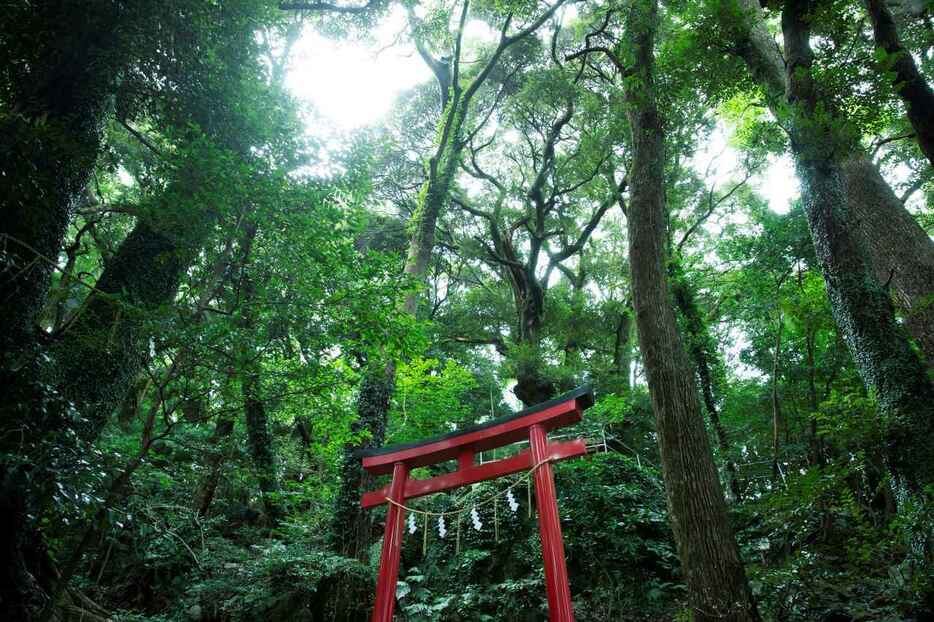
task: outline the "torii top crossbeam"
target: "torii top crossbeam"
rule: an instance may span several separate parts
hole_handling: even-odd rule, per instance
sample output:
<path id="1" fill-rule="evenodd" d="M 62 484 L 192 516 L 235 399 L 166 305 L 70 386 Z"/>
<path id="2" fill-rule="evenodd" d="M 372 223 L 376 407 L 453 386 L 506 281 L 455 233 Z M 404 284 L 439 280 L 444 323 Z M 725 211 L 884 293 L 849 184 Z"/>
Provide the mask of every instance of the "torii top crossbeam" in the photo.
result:
<path id="1" fill-rule="evenodd" d="M 553 622 L 573 622 L 569 588 L 553 477 L 550 462 L 586 454 L 586 445 L 581 439 L 560 443 L 548 443 L 547 432 L 581 421 L 582 411 L 594 404 L 592 390 L 585 386 L 544 403 L 530 407 L 518 413 L 419 442 L 366 450 L 360 454 L 363 468 L 373 475 L 393 474 L 392 482 L 384 488 L 364 494 L 360 502 L 365 509 L 389 502 L 374 611 L 371 620 L 375 622 L 391 622 L 395 603 L 395 589 L 401 552 L 404 506 L 406 500 L 523 471 L 533 470 L 543 551 L 550 618 Z M 529 439 L 529 448 L 507 458 L 483 464 L 475 464 L 477 453 L 524 440 Z M 408 478 L 410 470 L 455 459 L 459 462 L 456 471 L 422 480 Z"/>
<path id="2" fill-rule="evenodd" d="M 391 474 L 395 463 L 403 462 L 410 469 L 458 459 L 458 471 L 424 480 L 407 479 L 403 498 L 410 499 L 530 469 L 534 465 L 529 451 L 523 451 L 509 458 L 479 465 L 473 463 L 476 454 L 523 440 L 528 440 L 530 427 L 540 424 L 546 433 L 579 422 L 584 410 L 593 404 L 593 395 L 590 386 L 583 386 L 552 400 L 533 406 L 511 415 L 418 442 L 371 449 L 360 452 L 363 468 L 373 475 Z M 559 460 L 586 454 L 586 446 L 582 440 L 548 444 L 548 453 L 543 459 Z M 361 503 L 364 508 L 370 508 L 387 502 L 390 485 L 382 489 L 364 494 Z"/>

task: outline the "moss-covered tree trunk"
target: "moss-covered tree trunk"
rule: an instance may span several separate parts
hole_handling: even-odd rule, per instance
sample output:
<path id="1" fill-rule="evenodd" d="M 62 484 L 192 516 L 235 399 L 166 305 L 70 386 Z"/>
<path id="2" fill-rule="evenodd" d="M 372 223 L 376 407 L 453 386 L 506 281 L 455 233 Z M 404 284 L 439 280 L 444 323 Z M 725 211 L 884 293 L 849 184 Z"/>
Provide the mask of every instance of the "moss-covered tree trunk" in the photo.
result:
<path id="1" fill-rule="evenodd" d="M 124 398 L 133 381 L 140 373 L 148 357 L 150 330 L 146 329 L 160 309 L 173 301 L 185 271 L 190 264 L 191 251 L 183 253 L 180 247 L 185 243 L 178 239 L 178 231 L 165 230 L 148 221 L 140 221 L 123 242 L 109 262 L 92 292 L 60 341 L 54 345 L 53 379 L 64 396 L 75 404 L 86 419 L 80 430 L 81 436 L 89 442 L 94 440 Z"/>
<path id="2" fill-rule="evenodd" d="M 468 5 L 464 2 L 456 44 L 453 71 L 428 55 L 420 43 L 418 49 L 437 78 L 442 111 L 438 124 L 436 152 L 426 162 L 426 178 L 418 198 L 417 206 L 408 223 L 410 237 L 403 271 L 416 285 L 423 282 L 434 248 L 437 222 L 449 199 L 450 191 L 464 145 L 462 140 L 465 111 L 473 94 L 465 98 L 458 80 L 457 66 L 460 52 L 460 35 L 463 31 Z M 341 469 L 341 479 L 330 536 L 338 552 L 365 560 L 370 539 L 370 517 L 359 505 L 360 496 L 372 480 L 362 469 L 358 452 L 366 448 L 383 446 L 391 399 L 395 386 L 395 360 L 369 360 L 358 394 L 357 418 L 352 427 L 353 436 L 361 439 L 344 447 Z M 401 311 L 416 317 L 418 310 L 418 291 L 406 293 Z"/>
<path id="3" fill-rule="evenodd" d="M 368 513 L 360 508 L 360 496 L 373 482 L 373 478 L 363 471 L 358 451 L 365 449 L 382 446 L 385 438 L 387 417 L 395 382 L 395 372 L 392 366 L 378 370 L 375 365 L 370 365 L 361 383 L 357 400 L 357 417 L 352 426 L 352 434 L 362 439 L 345 447 L 341 465 L 340 485 L 331 530 L 335 550 L 346 556 L 364 559 L 372 536 L 372 522 Z"/>
<path id="4" fill-rule="evenodd" d="M 59 0 L 39 4 L 5 7 L 5 22 L 16 27 L 4 33 L 3 48 L 9 100 L 13 107 L 0 112 L 0 237 L 0 326 L 0 366 L 6 370 L 18 364 L 17 359 L 31 351 L 36 320 L 45 302 L 51 274 L 61 248 L 65 232 L 100 152 L 103 124 L 112 104 L 120 67 L 121 11 L 116 3 L 100 2 L 89 5 Z"/>
<path id="5" fill-rule="evenodd" d="M 218 416 L 214 430 L 209 440 L 209 446 L 203 466 L 205 471 L 194 493 L 194 502 L 193 506 L 200 516 L 206 516 L 214 500 L 221 476 L 221 471 L 230 446 L 230 438 L 234 429 L 234 420 L 232 416 L 223 413 Z"/>
<path id="6" fill-rule="evenodd" d="M 527 407 L 551 399 L 557 391 L 555 384 L 543 374 L 544 363 L 541 359 L 541 334 L 545 309 L 545 289 L 532 269 L 526 266 L 511 268 L 509 272 L 517 314 L 517 322 L 515 342 L 520 346 L 516 368 L 516 385 L 512 391 Z"/>
<path id="7" fill-rule="evenodd" d="M 887 292 L 883 289 L 860 238 L 851 210 L 860 205 L 859 188 L 852 175 L 848 177 L 846 167 L 862 157 L 852 129 L 820 92 L 811 75 L 813 55 L 810 45 L 809 3 L 803 0 L 785 2 L 782 17 L 785 59 L 767 31 L 761 9 L 755 0 L 739 0 L 721 3 L 721 25 L 734 44 L 732 49 L 744 60 L 752 76 L 764 89 L 773 112 L 788 130 L 802 188 L 804 206 L 812 241 L 824 278 L 834 317 L 865 385 L 877 395 L 882 413 L 886 452 L 894 473 L 913 486 L 934 482 L 934 420 L 930 416 L 934 391 L 923 364 L 915 355 L 897 323 Z M 904 240 L 889 240 L 887 245 L 910 244 L 919 237 L 910 236 Z M 906 266 L 897 266 L 892 278 L 909 276 Z M 874 178 L 868 187 L 878 189 L 882 181 Z M 874 207 L 866 202 L 865 215 Z"/>
<path id="8" fill-rule="evenodd" d="M 256 319 L 257 297 L 256 283 L 252 268 L 247 263 L 257 231 L 256 223 L 247 223 L 243 245 L 239 288 L 238 325 L 242 332 L 243 343 L 251 345 L 242 348 L 237 361 L 245 424 L 250 457 L 268 522 L 273 527 L 282 520 L 282 509 L 278 499 L 280 491 L 276 459 L 262 389 L 262 351 L 255 346 L 255 333 L 259 327 Z"/>
<path id="9" fill-rule="evenodd" d="M 715 343 L 698 305 L 691 284 L 687 281 L 679 262 L 671 261 L 668 270 L 674 302 L 682 317 L 687 334 L 688 350 L 693 361 L 703 400 L 704 408 L 715 434 L 718 446 L 726 471 L 729 489 L 733 499 L 739 501 L 742 497 L 742 490 L 738 481 L 736 465 L 731 456 L 731 447 L 729 437 L 720 417 L 717 397 L 720 362 Z"/>
<path id="10" fill-rule="evenodd" d="M 771 383 L 772 429 L 772 477 L 773 485 L 777 487 L 781 483 L 782 475 L 780 462 L 781 442 L 780 434 L 783 418 L 779 388 L 781 372 L 781 354 L 784 319 L 781 311 L 779 311 L 776 323 L 776 333 L 772 364 Z"/>
<path id="11" fill-rule="evenodd" d="M 616 326 L 615 333 L 612 363 L 612 369 L 617 380 L 616 381 L 623 392 L 628 394 L 631 389 L 630 379 L 632 363 L 632 312 L 628 305 L 621 312 Z"/>
<path id="12" fill-rule="evenodd" d="M 858 238 L 867 250 L 877 278 L 881 284 L 888 284 L 895 302 L 905 318 L 905 326 L 922 351 L 930 367 L 934 367 L 934 243 L 918 222 L 906 209 L 880 174 L 878 168 L 867 156 L 860 155 L 844 163 L 843 171 L 851 220 Z"/>
<path id="13" fill-rule="evenodd" d="M 345 446 L 341 470 L 341 480 L 332 527 L 332 538 L 338 551 L 345 555 L 365 559 L 370 538 L 370 519 L 359 504 L 360 495 L 372 480 L 362 469 L 358 452 L 369 447 L 378 447 L 383 444 L 392 394 L 395 387 L 395 361 L 370 361 L 358 393 L 357 418 L 353 425 L 353 435 L 364 439 Z M 438 219 L 448 200 L 454 176 L 463 146 L 461 141 L 463 118 L 456 105 L 460 100 L 459 95 L 442 117 L 439 129 L 441 144 L 427 166 L 427 178 L 420 194 L 418 204 L 409 224 L 411 235 L 403 272 L 416 283 L 420 284 L 424 279 L 434 246 Z M 418 292 L 413 291 L 406 294 L 401 311 L 414 316 L 418 314 Z M 452 120 L 451 115 L 460 117 Z"/>
<path id="14" fill-rule="evenodd" d="M 654 89 L 654 42 L 657 25 L 657 0 L 637 0 L 626 18 L 627 42 L 632 49 L 634 73 L 626 88 L 626 107 L 631 129 L 630 202 L 628 216 L 629 252 L 636 323 L 652 401 L 656 417 L 659 447 L 672 527 L 687 585 L 692 618 L 697 621 L 759 621 L 729 520 L 727 509 L 697 397 L 692 365 L 680 337 L 668 287 L 666 268 L 667 210 L 664 187 L 665 150 L 664 129 L 656 104 Z"/>
<path id="15" fill-rule="evenodd" d="M 924 366 L 912 350 L 896 321 L 891 302 L 867 259 L 867 254 L 851 227 L 844 164 L 850 150 L 840 151 L 841 131 L 838 120 L 828 117 L 811 74 L 813 55 L 810 44 L 810 3 L 805 0 L 789 0 L 782 11 L 782 27 L 785 43 L 788 116 L 791 142 L 802 187 L 803 202 L 816 255 L 821 267 L 836 322 L 842 332 L 864 382 L 876 393 L 884 420 L 883 424 L 888 458 L 895 474 L 914 487 L 934 482 L 934 420 L 931 416 L 934 399 L 934 389 Z"/>
<path id="16" fill-rule="evenodd" d="M 102 127 L 112 106 L 121 63 L 121 20 L 126 18 L 116 3 L 104 2 L 89 4 L 56 0 L 37 4 L 17 3 L 4 7 L 4 28 L 0 62 L 3 66 L 4 100 L 11 105 L 0 111 L 0 324 L 0 386 L 5 394 L 0 409 L 0 516 L 0 619 L 25 620 L 42 606 L 43 590 L 52 579 L 44 543 L 28 515 L 38 509 L 30 506 L 35 465 L 21 464 L 14 456 L 30 450 L 41 425 L 35 416 L 49 406 L 36 355 L 45 334 L 36 325 L 47 296 L 51 275 L 68 225 L 101 150 Z"/>
<path id="17" fill-rule="evenodd" d="M 269 523 L 274 526 L 279 523 L 283 515 L 281 505 L 278 498 L 280 491 L 277 467 L 266 410 L 261 391 L 261 377 L 258 365 L 252 365 L 245 370 L 241 382 L 241 387 L 248 443 L 253 468 Z"/>
<path id="18" fill-rule="evenodd" d="M 434 248 L 438 220 L 447 204 L 465 145 L 464 137 L 468 114 L 473 99 L 499 63 L 507 49 L 532 34 L 563 4 L 564 0 L 558 0 L 526 28 L 512 36 L 506 35 L 513 16 L 504 24 L 498 44 L 487 62 L 465 87 L 460 80 L 461 40 L 467 20 L 469 1 L 465 0 L 461 6 L 450 69 L 441 66 L 441 62 L 430 58 L 420 43 L 418 49 L 437 79 L 442 110 L 438 124 L 435 150 L 426 163 L 426 178 L 419 195 L 417 205 L 408 225 L 410 234 L 404 272 L 417 286 L 423 283 Z M 388 411 L 395 384 L 395 361 L 371 361 L 371 368 L 367 370 L 359 393 L 355 431 L 368 439 L 365 446 L 353 445 L 345 447 L 341 482 L 331 536 L 340 551 L 354 551 L 359 558 L 365 555 L 362 539 L 367 537 L 365 527 L 367 520 L 359 504 L 359 498 L 367 479 L 355 454 L 362 447 L 381 445 L 384 439 Z M 418 317 L 418 291 L 413 291 L 406 294 L 402 311 Z"/>

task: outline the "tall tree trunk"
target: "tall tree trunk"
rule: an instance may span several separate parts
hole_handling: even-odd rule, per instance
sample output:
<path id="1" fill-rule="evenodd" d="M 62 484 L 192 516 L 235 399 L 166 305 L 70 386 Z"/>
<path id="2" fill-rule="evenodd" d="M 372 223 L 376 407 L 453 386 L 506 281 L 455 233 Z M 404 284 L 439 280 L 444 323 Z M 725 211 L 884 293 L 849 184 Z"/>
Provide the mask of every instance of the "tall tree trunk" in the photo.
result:
<path id="1" fill-rule="evenodd" d="M 95 439 L 123 399 L 148 358 L 148 340 L 151 330 L 146 330 L 147 322 L 151 322 L 153 311 L 173 300 L 192 253 L 182 253 L 176 232 L 166 232 L 145 221 L 140 221 L 123 242 L 95 285 L 96 291 L 89 296 L 76 319 L 71 323 L 62 339 L 53 348 L 55 361 L 52 370 L 53 379 L 66 399 L 72 401 L 85 416 L 85 422 L 79 434 L 89 443 Z"/>
<path id="2" fill-rule="evenodd" d="M 370 361 L 360 388 L 357 405 L 357 419 L 353 425 L 354 435 L 365 434 L 365 441 L 345 446 L 341 469 L 341 480 L 331 532 L 333 542 L 339 553 L 363 560 L 366 556 L 370 537 L 370 522 L 366 513 L 359 505 L 359 497 L 372 480 L 363 470 L 357 453 L 363 449 L 382 446 L 384 439 L 392 393 L 395 386 L 395 361 Z M 428 177 L 422 190 L 421 198 L 409 224 L 411 234 L 403 273 L 419 284 L 424 280 L 434 245 L 437 221 L 447 201 L 461 147 L 442 146 L 428 164 Z M 418 292 L 413 291 L 406 294 L 401 311 L 416 316 L 418 309 Z M 461 125 L 457 125 L 454 141 L 459 145 Z M 457 110 L 448 110 L 447 115 L 457 114 Z"/>
<path id="3" fill-rule="evenodd" d="M 230 445 L 229 441 L 234 429 L 234 418 L 223 413 L 218 416 L 213 433 L 209 441 L 210 447 L 207 453 L 204 466 L 205 472 L 200 481 L 194 495 L 194 507 L 200 516 L 206 516 L 216 495 L 216 491 L 220 481 L 221 471 Z"/>
<path id="4" fill-rule="evenodd" d="M 809 418 L 809 444 L 810 454 L 809 459 L 811 465 L 823 465 L 823 452 L 822 441 L 818 434 L 817 420 L 815 416 L 819 407 L 819 402 L 816 383 L 816 370 L 815 351 L 816 329 L 809 324 L 806 328 L 806 357 L 808 376 L 808 404 L 810 409 Z"/>
<path id="5" fill-rule="evenodd" d="M 125 240 L 97 283 L 95 292 L 87 300 L 80 316 L 74 321 L 64 339 L 52 348 L 53 363 L 41 370 L 36 366 L 23 369 L 35 375 L 31 382 L 44 383 L 51 379 L 61 390 L 51 398 L 39 399 L 44 391 L 21 391 L 16 417 L 5 418 L 4 426 L 18 421 L 22 432 L 14 437 L 41 446 L 36 440 L 41 436 L 48 436 L 55 447 L 65 443 L 93 441 L 116 409 L 120 407 L 143 367 L 148 349 L 145 327 L 148 312 L 172 299 L 187 263 L 178 255 L 176 242 L 141 220 Z M 72 400 L 80 407 L 83 416 L 76 426 L 69 414 L 71 404 L 66 400 Z M 15 539 L 39 539 L 38 532 L 8 536 Z M 4 468 L 3 480 L 15 482 L 16 474 Z M 40 496 L 34 485 L 31 494 L 17 493 L 27 499 Z M 31 459 L 41 463 L 47 459 L 32 453 Z M 50 486 L 55 476 L 53 467 L 47 480 Z M 21 568 L 14 571 L 21 577 L 25 571 Z M 27 529 L 25 522 L 19 521 L 23 529 Z M 14 502 L 22 506 L 24 500 Z M 78 432 L 72 439 L 71 431 Z M 13 436 L 0 434 L 5 439 Z M 16 532 L 4 530 L 8 535 Z"/>
<path id="6" fill-rule="evenodd" d="M 244 401 L 244 410 L 248 442 L 254 472 L 257 479 L 264 507 L 270 524 L 277 525 L 283 517 L 282 507 L 277 497 L 280 491 L 277 469 L 265 406 L 261 394 L 260 372 L 257 366 L 252 366 L 245 373 L 241 381 L 241 388 Z"/>
<path id="7" fill-rule="evenodd" d="M 224 196 L 223 181 L 211 176 L 200 166 L 183 165 L 175 168 L 166 188 L 154 198 L 160 205 L 143 213 L 108 263 L 84 305 L 53 348 L 52 381 L 58 385 L 63 396 L 74 403 L 88 421 L 80 431 L 86 441 L 95 439 L 125 394 L 131 378 L 140 372 L 147 359 L 148 340 L 160 330 L 156 321 L 173 302 L 183 278 L 213 233 L 223 209 L 214 203 L 218 195 Z M 185 117 L 198 125 L 212 144 L 204 152 L 211 157 L 222 158 L 233 169 L 251 166 L 250 143 L 254 136 L 235 130 L 242 126 L 239 111 L 225 108 L 206 110 L 196 107 L 183 110 Z M 232 73 L 237 71 L 234 59 L 222 58 Z M 256 224 L 252 222 L 250 236 L 255 235 Z"/>
<path id="8" fill-rule="evenodd" d="M 914 129 L 917 141 L 927 159 L 934 167 L 934 93 L 917 67 L 909 51 L 902 46 L 894 19 L 884 0 L 865 0 L 866 9 L 872 23 L 876 49 L 885 50 L 886 56 L 881 62 L 881 71 L 894 73 L 892 80 L 893 87 L 905 106 L 908 119 Z"/>
<path id="9" fill-rule="evenodd" d="M 345 446 L 341 467 L 341 479 L 331 530 L 333 543 L 338 552 L 346 556 L 365 559 L 371 536 L 371 522 L 367 514 L 360 508 L 360 494 L 373 483 L 373 478 L 362 470 L 358 450 L 382 446 L 384 442 L 388 412 L 395 381 L 394 364 L 378 371 L 374 365 L 367 367 L 367 373 L 362 382 L 357 402 L 357 418 L 352 427 L 353 436 L 364 435 L 362 441 Z"/>
<path id="10" fill-rule="evenodd" d="M 14 29 L 4 33 L 4 58 L 12 108 L 0 113 L 0 204 L 0 326 L 0 369 L 8 370 L 21 364 L 17 359 L 31 350 L 37 317 L 45 302 L 53 262 L 57 261 L 67 226 L 100 152 L 103 122 L 112 106 L 118 75 L 121 13 L 117 3 L 101 2 L 88 5 L 60 0 L 33 5 L 24 4 L 22 10 L 9 6 L 3 21 Z M 35 32 L 44 32 L 41 41 L 35 41 Z"/>
<path id="11" fill-rule="evenodd" d="M 35 355 L 44 332 L 36 330 L 37 319 L 46 299 L 51 275 L 69 222 L 100 153 L 103 123 L 112 106 L 121 61 L 120 12 L 116 3 L 85 4 L 60 0 L 36 4 L 20 3 L 4 7 L 2 56 L 7 108 L 0 112 L 0 246 L 0 385 L 5 393 L 0 409 L 0 453 L 6 456 L 0 470 L 0 619 L 24 619 L 42 605 L 41 583 L 49 583 L 42 567 L 46 558 L 44 543 L 28 516 L 36 472 L 24 473 L 29 466 L 10 458 L 23 452 L 43 430 L 33 415 L 52 405 L 39 376 L 40 364 Z M 35 39 L 37 31 L 44 33 L 40 42 Z"/>
<path id="12" fill-rule="evenodd" d="M 842 331 L 866 386 L 876 392 L 885 421 L 888 458 L 896 474 L 915 488 L 934 482 L 934 420 L 930 416 L 934 390 L 925 370 L 897 325 L 889 297 L 879 283 L 862 247 L 850 227 L 846 181 L 842 165 L 852 149 L 837 150 L 842 137 L 834 119 L 824 119 L 825 111 L 811 74 L 813 55 L 810 45 L 809 2 L 805 0 L 788 0 L 782 13 L 782 28 L 785 41 L 787 94 L 788 105 L 794 111 L 789 121 L 790 136 L 802 187 L 803 200 L 816 255 L 821 266 L 835 320 Z"/>
<path id="13" fill-rule="evenodd" d="M 781 476 L 780 455 L 780 438 L 779 433 L 782 422 L 782 416 L 779 392 L 780 361 L 783 327 L 783 316 L 780 310 L 776 327 L 776 336 L 773 357 L 771 388 L 772 422 L 772 474 L 773 484 L 777 485 Z"/>
<path id="14" fill-rule="evenodd" d="M 697 304 L 691 285 L 687 281 L 679 262 L 670 261 L 668 273 L 671 278 L 671 288 L 674 301 L 683 318 L 688 334 L 688 349 L 692 358 L 700 386 L 704 406 L 717 440 L 719 450 L 726 469 L 729 488 L 732 498 L 737 501 L 742 501 L 742 490 L 738 480 L 736 464 L 731 457 L 731 448 L 728 434 L 720 419 L 719 410 L 717 406 L 715 368 L 720 364 L 717 351 L 707 325 Z"/>
<path id="15" fill-rule="evenodd" d="M 632 133 L 630 178 L 630 204 L 628 216 L 629 254 L 636 321 L 654 411 L 671 522 L 688 589 L 693 620 L 700 622 L 709 620 L 756 621 L 760 619 L 751 594 L 728 517 L 727 508 L 698 403 L 693 370 L 678 333 L 676 318 L 669 297 L 666 259 L 667 210 L 664 187 L 665 150 L 663 125 L 656 106 L 654 87 L 654 38 L 657 25 L 657 0 L 635 0 L 626 20 L 627 40 L 634 53 L 634 72 L 625 94 L 628 115 Z"/>
<path id="16" fill-rule="evenodd" d="M 434 246 L 438 219 L 446 205 L 464 146 L 462 134 L 468 106 L 475 90 L 471 88 L 465 94 L 458 82 L 460 47 L 460 40 L 466 20 L 469 3 L 465 0 L 462 9 L 452 69 L 432 58 L 419 42 L 419 52 L 436 77 L 441 95 L 441 115 L 438 122 L 438 147 L 426 163 L 426 179 L 421 190 L 416 208 L 408 223 L 410 236 L 403 273 L 421 286 L 427 272 Z M 360 450 L 383 445 L 392 394 L 395 387 L 396 361 L 370 360 L 358 393 L 357 418 L 352 427 L 355 436 L 363 434 L 365 440 L 345 446 L 341 469 L 341 479 L 330 536 L 339 553 L 363 560 L 366 556 L 370 537 L 370 520 L 359 504 L 359 497 L 373 479 L 363 471 L 358 454 Z M 413 290 L 405 295 L 401 311 L 417 317 L 419 293 Z"/>
<path id="17" fill-rule="evenodd" d="M 546 401 L 556 394 L 558 387 L 544 375 L 545 364 L 541 357 L 541 333 L 544 316 L 545 291 L 532 269 L 525 267 L 509 271 L 517 313 L 516 342 L 520 349 L 515 358 L 515 373 L 517 382 L 513 392 L 526 407 Z"/>
<path id="18" fill-rule="evenodd" d="M 461 39 L 467 19 L 469 0 L 463 0 L 450 71 L 426 54 L 425 47 L 419 44 L 419 51 L 436 77 L 441 94 L 442 113 L 438 123 L 437 148 L 426 163 L 426 178 L 420 193 L 416 209 L 409 222 L 410 240 L 403 272 L 419 285 L 423 284 L 434 247 L 437 222 L 449 200 L 450 192 L 465 147 L 464 130 L 472 100 L 498 64 L 507 49 L 535 32 L 566 0 L 558 0 L 529 26 L 513 36 L 506 35 L 511 17 L 501 32 L 500 41 L 487 62 L 465 87 L 460 83 Z M 332 529 L 332 537 L 339 551 L 362 558 L 366 552 L 365 544 L 368 539 L 367 521 L 359 505 L 359 497 L 368 479 L 355 455 L 360 446 L 347 446 L 344 451 L 341 482 Z M 390 401 L 395 384 L 395 361 L 379 361 L 366 370 L 358 399 L 356 432 L 366 432 L 368 438 L 363 447 L 379 446 L 383 443 Z M 406 294 L 402 310 L 413 316 L 418 316 L 418 292 L 413 291 Z"/>
<path id="19" fill-rule="evenodd" d="M 262 363 L 259 359 L 260 353 L 250 348 L 243 352 L 240 363 L 240 381 L 248 443 L 254 473 L 257 479 L 263 503 L 269 523 L 274 526 L 278 524 L 282 517 L 282 509 L 277 497 L 280 491 L 275 455 L 273 450 L 265 404 L 262 398 Z M 241 280 L 241 327 L 248 336 L 257 329 L 252 309 L 256 294 L 255 283 L 248 269 L 244 267 Z M 251 226 L 249 232 L 255 232 L 255 228 Z"/>
<path id="20" fill-rule="evenodd" d="M 783 60 L 778 49 L 766 30 L 759 4 L 753 0 L 724 1 L 722 8 L 739 7 L 740 18 L 731 10 L 722 11 L 724 29 L 734 40 L 734 50 L 744 59 L 755 80 L 765 89 L 772 111 L 788 129 L 802 187 L 803 201 L 814 248 L 824 277 L 833 314 L 865 385 L 876 393 L 884 419 L 886 451 L 893 473 L 915 488 L 934 481 L 934 423 L 929 414 L 934 391 L 923 364 L 918 360 L 896 323 L 890 300 L 881 286 L 851 225 L 850 214 L 853 186 L 847 187 L 846 163 L 861 153 L 845 122 L 836 115 L 832 105 L 819 94 L 811 76 L 812 55 L 806 0 L 791 0 L 784 5 L 782 24 L 787 60 Z"/>
<path id="21" fill-rule="evenodd" d="M 345 446 L 342 460 L 340 483 L 331 530 L 331 538 L 338 553 L 364 560 L 367 554 L 370 537 L 370 522 L 366 513 L 359 505 L 359 497 L 372 480 L 363 470 L 357 454 L 360 450 L 383 445 L 392 393 L 395 386 L 395 361 L 371 360 L 367 365 L 358 395 L 357 418 L 352 427 L 354 436 L 363 435 L 365 440 Z M 420 285 L 427 271 L 434 246 L 437 222 L 447 202 L 463 146 L 461 139 L 464 116 L 459 85 L 450 83 L 447 74 L 436 72 L 443 106 L 438 128 L 441 143 L 426 164 L 427 175 L 416 208 L 408 224 L 410 236 L 403 273 Z M 401 311 L 416 317 L 418 309 L 418 291 L 411 291 L 406 294 Z M 429 66 L 436 70 L 423 48 L 419 47 Z M 465 3 L 460 26 L 462 31 L 467 8 Z"/>
<path id="22" fill-rule="evenodd" d="M 930 367 L 934 367 L 934 242 L 903 205 L 868 157 L 858 156 L 845 162 L 843 171 L 846 184 L 847 198 L 857 237 L 868 251 L 873 268 L 880 283 L 889 284 L 895 301 L 905 317 L 907 330 L 918 344 Z"/>

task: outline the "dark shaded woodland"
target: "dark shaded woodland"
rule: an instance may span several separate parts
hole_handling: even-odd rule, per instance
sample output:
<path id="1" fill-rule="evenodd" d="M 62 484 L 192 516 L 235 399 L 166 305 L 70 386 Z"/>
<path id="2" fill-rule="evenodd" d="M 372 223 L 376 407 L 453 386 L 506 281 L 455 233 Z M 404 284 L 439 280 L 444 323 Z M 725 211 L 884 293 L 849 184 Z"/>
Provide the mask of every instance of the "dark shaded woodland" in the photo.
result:
<path id="1" fill-rule="evenodd" d="M 361 510 L 359 496 L 386 483 L 361 471 L 359 451 L 455 431 L 545 401 L 581 384 L 592 384 L 597 402 L 569 433 L 589 441 L 589 456 L 554 465 L 575 615 L 579 621 L 934 621 L 934 5 L 925 0 L 484 0 L 281 2 L 270 0 L 50 0 L 6 2 L 0 23 L 0 620 L 21 621 L 232 622 L 366 620 L 371 606 L 386 509 Z M 548 616 L 533 493 L 520 485 L 510 497 L 441 528 L 416 520 L 404 543 L 395 614 L 403 621 L 545 620 Z M 344 130 L 295 93 L 305 64 L 337 62 L 296 52 L 316 36 L 353 49 L 376 49 L 390 30 L 391 47 L 419 63 L 428 79 L 399 93 L 381 120 Z M 505 489 L 514 476 L 414 501 L 423 510 L 446 511 Z M 441 465 L 415 469 L 421 479 L 443 472 Z"/>

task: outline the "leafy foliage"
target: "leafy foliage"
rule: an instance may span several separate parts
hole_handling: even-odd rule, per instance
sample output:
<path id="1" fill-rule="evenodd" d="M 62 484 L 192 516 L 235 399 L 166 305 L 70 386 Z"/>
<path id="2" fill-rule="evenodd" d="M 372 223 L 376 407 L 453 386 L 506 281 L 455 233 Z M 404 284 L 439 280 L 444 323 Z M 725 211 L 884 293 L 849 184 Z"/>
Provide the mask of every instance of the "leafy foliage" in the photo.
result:
<path id="1" fill-rule="evenodd" d="M 91 3 L 83 14 L 66 3 L 13 3 L 0 19 L 0 122 L 14 147 L 0 146 L 0 178 L 20 195 L 0 206 L 37 222 L 64 180 L 76 179 L 55 251 L 35 258 L 49 273 L 28 346 L 0 355 L 0 382 L 10 382 L 0 427 L 0 512 L 12 552 L 0 582 L 0 613 L 13 583 L 36 593 L 23 610 L 65 619 L 200 622 L 362 620 L 369 615 L 384 513 L 374 509 L 358 530 L 365 547 L 358 560 L 336 554 L 331 536 L 348 455 L 384 431 L 386 444 L 411 442 L 486 421 L 587 382 L 595 387 L 596 403 L 568 433 L 588 441 L 591 456 L 554 466 L 575 613 L 580 622 L 690 620 L 689 597 L 671 533 L 655 423 L 634 316 L 627 240 L 633 144 L 623 95 L 635 82 L 625 23 L 630 4 L 581 2 L 556 11 L 526 0 L 338 3 L 291 10 L 260 0 Z M 800 199 L 778 208 L 770 201 L 777 163 L 794 148 L 784 110 L 769 110 L 767 89 L 746 70 L 737 34 L 760 2 L 674 0 L 661 6 L 657 51 L 659 105 L 668 139 L 665 167 L 667 275 L 682 337 L 689 352 L 746 573 L 764 620 L 928 620 L 934 610 L 934 490 L 912 490 L 897 478 L 886 433 L 893 424 L 845 345 Z M 433 522 L 406 536 L 396 598 L 402 620 L 542 620 L 547 615 L 533 493 L 518 485 L 514 513 L 504 499 L 478 507 L 480 530 L 464 515 L 450 517 L 443 539 Z M 861 2 L 809 3 L 814 80 L 823 96 L 810 121 L 871 155 L 912 219 L 931 232 L 932 170 L 919 151 L 892 79 L 893 57 L 874 45 Z M 308 129 L 322 120 L 293 99 L 283 86 L 296 43 L 313 31 L 359 43 L 385 17 L 407 19 L 396 44 L 418 49 L 438 82 L 404 91 L 379 125 L 328 139 Z M 927 77 L 934 68 L 931 8 L 903 2 L 896 17 L 903 41 Z M 385 408 L 367 430 L 359 406 L 367 381 L 381 365 L 395 374 Z M 415 501 L 433 511 L 464 508 L 515 481 L 508 478 Z M 70 75 L 88 97 L 59 114 L 29 112 Z M 0 239 L 2 285 L 33 274 L 14 260 L 8 237 Z M 412 270 L 427 211 L 434 213 L 426 267 Z M 903 329 L 930 306 L 931 291 L 909 309 L 893 286 Z M 761 26 L 778 39 L 783 5 L 762 2 Z M 415 473 L 426 478 L 449 468 L 440 464 Z M 512 39 L 543 16 L 537 31 Z M 484 460 L 523 450 L 511 445 Z"/>

